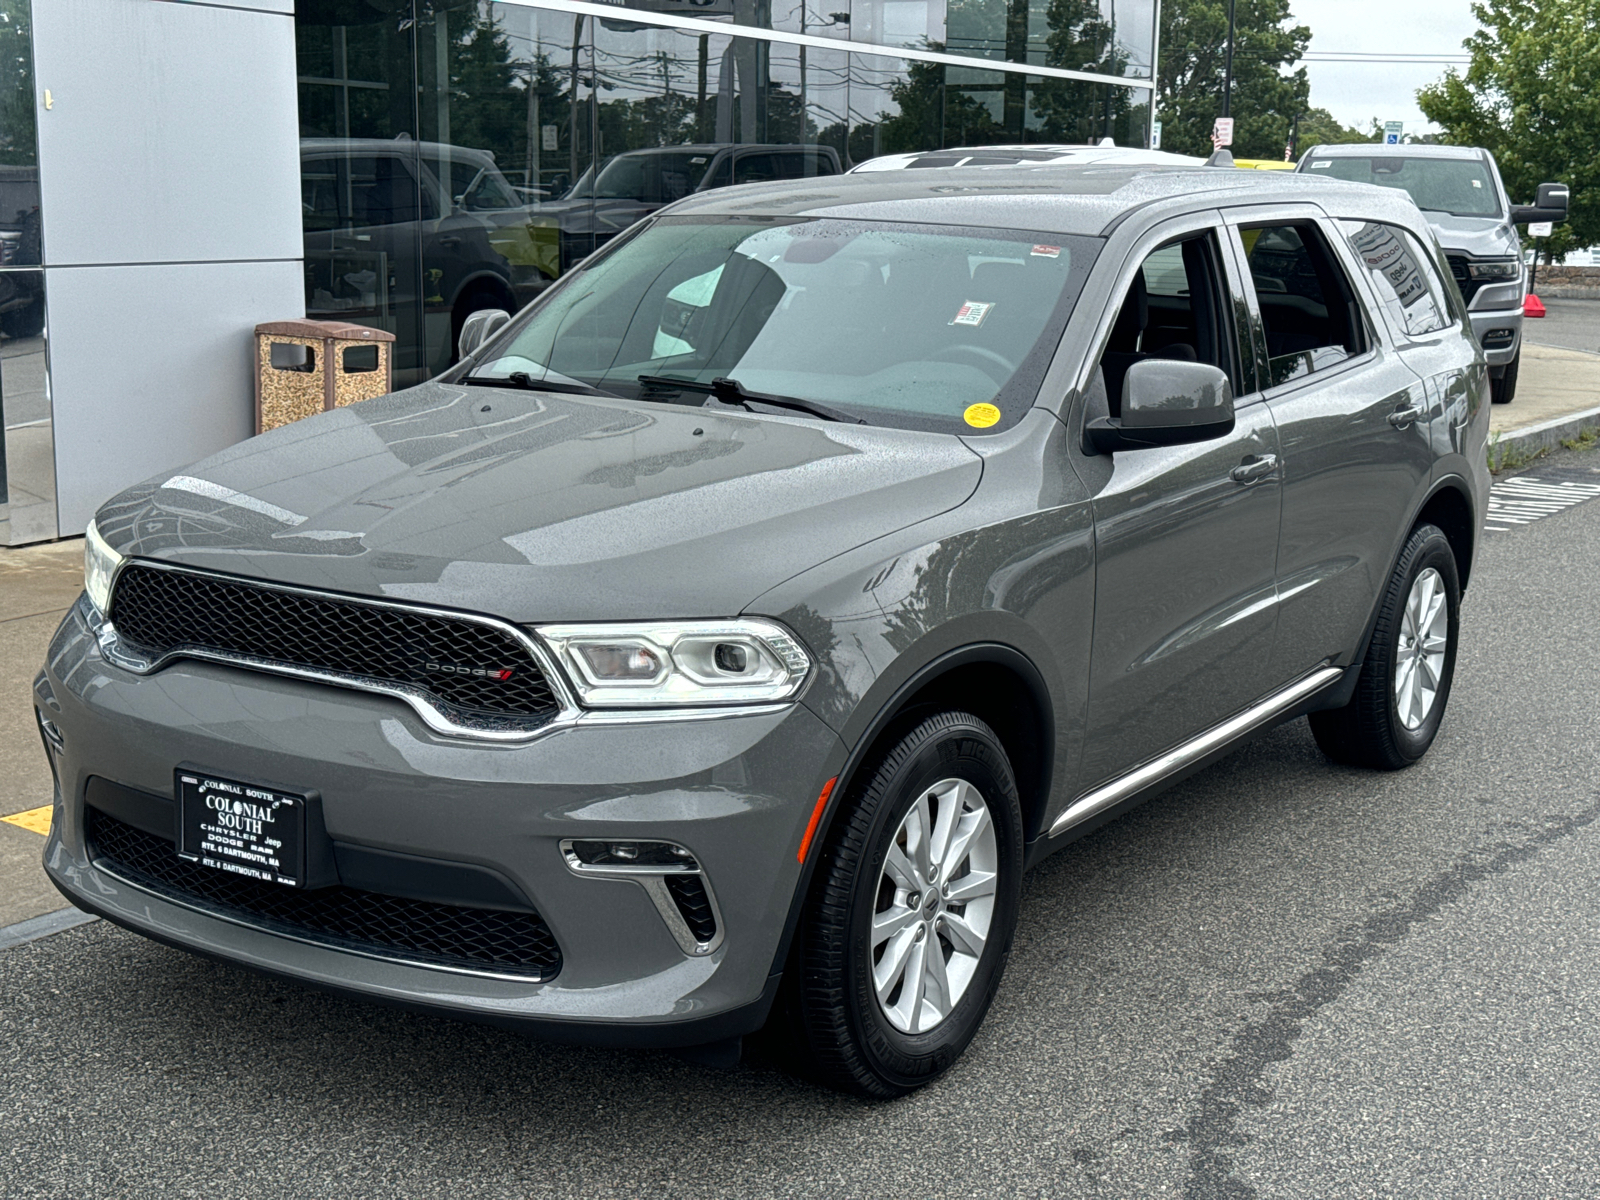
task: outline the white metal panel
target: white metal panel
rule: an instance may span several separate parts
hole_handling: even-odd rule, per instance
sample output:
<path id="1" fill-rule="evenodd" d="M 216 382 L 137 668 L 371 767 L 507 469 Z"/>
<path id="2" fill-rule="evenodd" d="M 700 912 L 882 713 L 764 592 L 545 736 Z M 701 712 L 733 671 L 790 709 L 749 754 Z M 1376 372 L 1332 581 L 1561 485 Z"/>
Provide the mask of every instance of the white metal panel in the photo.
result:
<path id="1" fill-rule="evenodd" d="M 46 263 L 53 265 L 300 258 L 302 251 L 293 15 L 159 0 L 50 0 L 34 5 L 36 86 L 51 97 L 48 111 L 41 104 L 38 125 Z"/>
<path id="2" fill-rule="evenodd" d="M 79 534 L 101 502 L 126 486 L 218 451 L 250 435 L 253 422 L 253 328 L 257 322 L 303 315 L 304 295 L 300 262 L 47 268 L 60 535 Z"/>

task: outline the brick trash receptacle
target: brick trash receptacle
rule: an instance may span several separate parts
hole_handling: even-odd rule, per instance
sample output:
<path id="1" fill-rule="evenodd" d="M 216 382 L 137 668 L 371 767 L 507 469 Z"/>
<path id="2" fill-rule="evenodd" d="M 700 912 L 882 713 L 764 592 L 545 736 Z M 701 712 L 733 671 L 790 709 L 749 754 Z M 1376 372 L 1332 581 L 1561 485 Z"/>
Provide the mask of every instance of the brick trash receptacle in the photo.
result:
<path id="1" fill-rule="evenodd" d="M 258 434 L 308 416 L 392 391 L 392 353 L 395 334 L 379 329 L 336 321 L 288 320 L 262 323 L 256 326 L 255 430 Z"/>

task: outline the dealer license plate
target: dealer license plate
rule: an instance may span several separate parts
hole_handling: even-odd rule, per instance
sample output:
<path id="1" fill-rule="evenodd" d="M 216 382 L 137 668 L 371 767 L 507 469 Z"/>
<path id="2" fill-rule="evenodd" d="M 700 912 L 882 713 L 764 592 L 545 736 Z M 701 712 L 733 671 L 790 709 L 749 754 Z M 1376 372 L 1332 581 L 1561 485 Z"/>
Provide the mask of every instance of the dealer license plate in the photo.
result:
<path id="1" fill-rule="evenodd" d="M 181 768 L 175 772 L 180 812 L 181 856 L 204 865 L 251 878 L 294 886 L 303 886 L 306 813 L 306 796 Z"/>

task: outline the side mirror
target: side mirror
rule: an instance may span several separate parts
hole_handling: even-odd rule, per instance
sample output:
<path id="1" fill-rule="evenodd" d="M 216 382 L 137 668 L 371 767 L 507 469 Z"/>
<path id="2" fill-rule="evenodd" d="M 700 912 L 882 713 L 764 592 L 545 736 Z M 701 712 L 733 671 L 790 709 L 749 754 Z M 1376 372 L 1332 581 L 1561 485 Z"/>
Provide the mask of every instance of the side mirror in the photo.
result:
<path id="1" fill-rule="evenodd" d="M 1519 205 L 1512 206 L 1511 219 L 1514 224 L 1524 224 L 1532 222 L 1562 222 L 1568 218 L 1570 193 L 1568 186 L 1557 182 L 1546 182 L 1538 185 L 1535 204 L 1531 206 Z"/>
<path id="2" fill-rule="evenodd" d="M 1123 379 L 1120 418 L 1102 417 L 1089 422 L 1085 436 L 1096 453 L 1187 444 L 1222 437 L 1232 432 L 1235 424 L 1231 386 L 1225 373 L 1210 364 L 1160 359 L 1147 359 L 1134 363 Z"/>
<path id="3" fill-rule="evenodd" d="M 496 333 L 510 321 L 510 314 L 504 310 L 496 309 L 474 311 L 466 317 L 457 344 L 458 358 L 463 360 L 471 356 Z"/>

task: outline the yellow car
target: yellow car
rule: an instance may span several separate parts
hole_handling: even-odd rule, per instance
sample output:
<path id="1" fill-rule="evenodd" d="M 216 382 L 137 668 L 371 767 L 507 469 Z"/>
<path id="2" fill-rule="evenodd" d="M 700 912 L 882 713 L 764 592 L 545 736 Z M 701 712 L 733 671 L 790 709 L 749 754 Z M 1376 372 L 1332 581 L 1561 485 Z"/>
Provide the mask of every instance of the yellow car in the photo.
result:
<path id="1" fill-rule="evenodd" d="M 1276 160 L 1237 158 L 1233 161 L 1236 167 L 1264 170 L 1294 170 L 1296 165 L 1292 162 Z"/>

